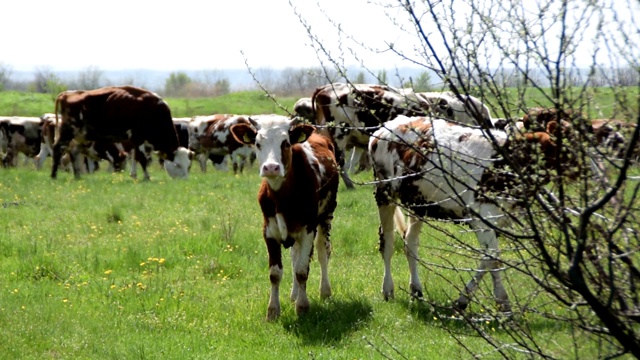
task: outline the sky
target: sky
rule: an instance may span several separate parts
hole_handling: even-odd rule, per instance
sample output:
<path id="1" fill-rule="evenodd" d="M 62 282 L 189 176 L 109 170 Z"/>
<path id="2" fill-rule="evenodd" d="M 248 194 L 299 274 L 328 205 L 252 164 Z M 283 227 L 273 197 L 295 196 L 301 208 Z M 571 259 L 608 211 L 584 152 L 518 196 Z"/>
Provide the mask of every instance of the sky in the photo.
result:
<path id="1" fill-rule="evenodd" d="M 80 70 L 94 67 L 103 70 L 147 69 L 176 71 L 182 70 L 246 69 L 245 58 L 251 68 L 315 67 L 320 65 L 304 27 L 294 12 L 294 7 L 311 23 L 314 31 L 327 36 L 329 46 L 333 48 L 338 42 L 333 39 L 337 31 L 330 25 L 314 0 L 267 0 L 233 0 L 229 1 L 211 0 L 117 0 L 101 1 L 79 0 L 19 0 L 2 3 L 2 40 L 0 44 L 0 63 L 19 71 L 31 71 L 39 67 L 54 71 Z M 385 29 L 370 26 L 381 13 L 373 10 L 367 15 L 366 0 L 321 0 L 322 9 L 343 26 L 369 39 L 384 33 Z"/>
<path id="2" fill-rule="evenodd" d="M 172 71 L 246 69 L 270 68 L 277 69 L 318 67 L 325 58 L 319 59 L 306 30 L 296 12 L 310 25 L 313 33 L 334 57 L 344 56 L 343 65 L 358 65 L 361 59 L 369 69 L 390 69 L 412 65 L 390 52 L 380 55 L 359 46 L 350 40 L 346 34 L 374 49 L 382 49 L 391 42 L 398 48 L 412 49 L 419 42 L 405 12 L 397 7 L 398 0 L 114 0 L 104 1 L 82 0 L 5 0 L 0 7 L 2 14 L 2 37 L 0 41 L 0 66 L 9 66 L 11 70 L 24 71 L 43 69 L 51 71 L 79 71 L 90 68 L 102 70 L 155 70 Z M 577 59 L 587 64 L 591 61 L 593 50 L 590 40 L 599 29 L 597 21 L 573 20 L 570 15 L 569 26 L 577 26 L 584 35 L 578 41 Z M 609 7 L 617 10 L 616 16 L 627 18 L 635 14 L 638 6 L 635 0 L 601 0 L 613 4 Z M 458 1 L 450 16 L 463 31 L 468 24 Z M 636 24 L 624 33 L 632 44 L 640 43 L 638 28 Z M 421 23 L 427 33 L 436 34 L 432 19 L 425 13 Z M 540 3 L 531 0 L 528 12 L 532 20 L 538 19 Z M 553 44 L 558 35 L 545 30 L 540 33 L 548 39 L 543 44 Z M 606 60 L 605 51 L 616 52 L 620 47 L 609 50 L 600 44 L 600 56 Z M 637 59 L 638 46 L 633 46 L 628 58 Z M 477 0 L 476 4 L 500 4 L 500 1 Z M 546 14 L 546 21 L 556 21 L 554 14 Z M 430 37 L 435 44 L 442 39 L 437 34 Z M 476 41 L 480 34 L 474 34 L 469 40 Z M 338 25 L 344 32 L 338 37 Z M 355 49 L 357 59 L 349 53 Z M 577 9 L 572 15 L 583 13 Z M 631 24 L 638 23 L 633 19 L 629 19 Z M 634 9 L 629 11 L 631 1 Z M 575 1 L 572 6 L 583 2 Z M 502 25 L 498 19 L 497 28 Z"/>

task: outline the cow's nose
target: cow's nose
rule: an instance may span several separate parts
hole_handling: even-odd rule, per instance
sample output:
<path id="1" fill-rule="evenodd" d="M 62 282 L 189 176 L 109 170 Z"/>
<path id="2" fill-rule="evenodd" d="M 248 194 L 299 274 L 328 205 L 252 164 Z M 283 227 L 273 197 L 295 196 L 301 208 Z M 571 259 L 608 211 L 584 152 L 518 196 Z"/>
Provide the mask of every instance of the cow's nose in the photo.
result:
<path id="1" fill-rule="evenodd" d="M 267 163 L 262 166 L 262 176 L 269 177 L 275 176 L 279 176 L 280 174 L 280 165 L 276 163 Z"/>

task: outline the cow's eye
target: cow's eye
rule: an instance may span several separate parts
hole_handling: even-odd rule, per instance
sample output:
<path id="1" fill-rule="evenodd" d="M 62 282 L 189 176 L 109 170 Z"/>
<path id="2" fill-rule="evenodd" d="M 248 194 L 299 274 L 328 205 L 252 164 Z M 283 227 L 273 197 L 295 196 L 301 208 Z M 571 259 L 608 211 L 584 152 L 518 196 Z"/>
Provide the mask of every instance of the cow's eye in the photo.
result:
<path id="1" fill-rule="evenodd" d="M 261 149 L 261 145 L 258 143 L 255 144 L 257 150 L 260 150 Z"/>

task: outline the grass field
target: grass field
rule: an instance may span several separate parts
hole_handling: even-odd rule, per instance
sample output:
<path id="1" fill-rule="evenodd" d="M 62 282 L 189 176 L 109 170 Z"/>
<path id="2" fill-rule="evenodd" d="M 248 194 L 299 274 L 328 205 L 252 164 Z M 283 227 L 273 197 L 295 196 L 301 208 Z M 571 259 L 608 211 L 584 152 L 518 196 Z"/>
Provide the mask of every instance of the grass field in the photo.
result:
<path id="1" fill-rule="evenodd" d="M 384 264 L 378 251 L 378 217 L 371 186 L 362 185 L 349 192 L 341 184 L 332 232 L 333 251 L 329 269 L 334 295 L 328 302 L 319 300 L 319 264 L 312 260 L 309 283 L 310 313 L 300 319 L 288 299 L 292 276 L 288 253 L 284 251 L 285 275 L 281 286 L 282 316 L 277 322 L 265 321 L 270 286 L 266 250 L 261 233 L 262 219 L 256 196 L 260 180 L 255 167 L 238 176 L 212 169 L 203 175 L 195 165 L 188 180 L 172 180 L 154 163 L 150 182 L 132 180 L 127 173 L 112 174 L 102 170 L 76 181 L 70 173 L 61 173 L 56 181 L 49 178 L 50 161 L 41 172 L 35 171 L 33 164 L 0 171 L 0 359 L 220 359 L 373 359 L 467 359 L 473 353 L 500 359 L 494 348 L 481 338 L 468 324 L 450 317 L 450 313 L 410 299 L 406 292 L 408 272 L 401 242 L 397 242 L 393 265 L 396 285 L 396 299 L 385 303 L 380 292 Z M 426 264 L 420 271 L 427 301 L 446 307 L 469 278 L 476 263 L 472 255 L 454 247 L 450 238 L 425 226 L 420 248 Z M 560 323 L 523 313 L 514 319 L 556 358 L 591 358 L 597 345 Z M 260 92 L 244 92 L 213 99 L 167 99 L 174 117 L 216 113 L 284 113 Z M 38 116 L 54 110 L 51 95 L 0 92 L 0 115 Z M 529 298 L 536 286 L 515 272 L 507 272 L 505 279 L 512 301 L 545 306 L 544 294 Z M 482 319 L 483 306 L 492 307 L 491 282 L 485 279 L 478 300 L 467 310 Z M 500 322 L 482 320 L 476 325 L 503 341 L 511 342 Z M 475 245 L 475 237 L 464 228 L 433 223 Z M 614 95 L 603 89 L 594 108 L 605 109 Z M 371 173 L 356 175 L 358 182 L 371 181 Z M 280 99 L 290 109 L 297 98 Z M 512 350 L 504 350 L 516 358 L 520 355 Z M 561 308 L 546 311 L 566 311 Z"/>
<path id="2" fill-rule="evenodd" d="M 292 277 L 288 252 L 284 252 L 285 274 L 281 289 L 282 317 L 274 323 L 265 320 L 269 289 L 266 249 L 261 236 L 261 216 L 256 197 L 260 179 L 255 167 L 240 175 L 212 170 L 205 174 L 193 168 L 189 180 L 172 180 L 154 163 L 151 182 L 134 181 L 125 173 L 112 174 L 103 170 L 75 181 L 70 173 L 61 173 L 56 181 L 49 178 L 49 170 L 37 171 L 30 165 L 0 171 L 0 329 L 0 358 L 11 359 L 214 359 L 218 358 L 239 359 L 366 359 L 377 358 L 454 359 L 471 357 L 457 342 L 492 359 L 500 357 L 464 323 L 449 319 L 424 304 L 410 301 L 406 291 L 408 272 L 400 241 L 397 245 L 394 265 L 397 299 L 385 303 L 380 293 L 383 267 L 377 248 L 377 213 L 371 187 L 363 185 L 350 192 L 341 185 L 332 233 L 333 252 L 329 270 L 334 296 L 326 302 L 319 299 L 319 264 L 311 262 L 309 289 L 311 313 L 298 319 L 288 297 Z M 560 324 L 529 318 L 529 325 L 558 358 L 571 357 L 595 345 L 572 337 L 571 332 Z M 470 274 L 433 267 L 421 269 L 428 300 L 444 305 L 458 294 L 450 284 L 462 285 Z M 444 236 L 424 234 L 422 257 L 449 266 L 474 268 L 474 259 L 447 254 Z M 479 325 L 500 337 L 501 325 L 488 321 Z M 514 273 L 508 274 L 507 283 L 522 287 L 527 282 Z M 368 181 L 371 174 L 359 174 L 357 180 Z M 575 340 L 583 346 L 578 349 L 566 345 Z M 491 298 L 483 298 L 484 305 L 492 306 Z M 490 280 L 482 285 L 490 293 Z"/>
<path id="3" fill-rule="evenodd" d="M 173 117 L 187 117 L 197 115 L 206 115 L 218 113 L 245 114 L 266 114 L 270 113 L 287 114 L 278 105 L 259 91 L 245 91 L 231 93 L 224 96 L 212 98 L 165 98 L 171 109 Z M 0 92 L 0 116 L 27 116 L 38 117 L 45 113 L 53 113 L 55 109 L 55 96 L 48 94 L 20 92 L 13 91 Z M 290 98 L 278 98 L 279 102 L 290 111 L 298 98 L 288 97 Z"/>
<path id="4" fill-rule="evenodd" d="M 248 114 L 265 114 L 270 113 L 287 114 L 261 91 L 241 91 L 213 98 L 164 98 L 171 107 L 173 117 L 185 117 L 197 115 L 205 115 L 217 113 Z M 582 110 L 587 113 L 593 118 L 602 118 L 635 119 L 638 115 L 631 110 L 637 108 L 638 89 L 634 87 L 617 89 L 603 87 L 589 89 L 587 104 L 582 104 Z M 48 94 L 30 93 L 11 91 L 0 92 L 0 116 L 39 116 L 48 112 L 54 112 L 55 96 Z M 537 90 L 528 90 L 527 97 L 529 106 L 550 106 L 549 97 L 544 93 Z M 277 97 L 278 102 L 290 111 L 298 97 Z M 517 95 L 515 89 L 508 89 L 509 103 L 517 103 Z M 494 108 L 493 117 L 499 117 L 507 116 Z M 524 114 L 508 114 L 512 116 L 521 116 Z M 493 101 L 488 103 L 497 106 Z"/>

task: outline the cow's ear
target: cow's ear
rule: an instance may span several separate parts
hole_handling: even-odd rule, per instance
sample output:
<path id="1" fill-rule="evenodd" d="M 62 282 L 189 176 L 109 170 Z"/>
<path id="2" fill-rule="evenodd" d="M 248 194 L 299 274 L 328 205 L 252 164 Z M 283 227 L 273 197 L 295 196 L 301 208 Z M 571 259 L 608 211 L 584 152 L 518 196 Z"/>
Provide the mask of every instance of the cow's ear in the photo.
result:
<path id="1" fill-rule="evenodd" d="M 297 125 L 293 127 L 289 130 L 290 143 L 292 144 L 301 143 L 305 142 L 311 135 L 315 129 L 315 127 L 311 125 L 307 124 L 300 124 L 302 125 Z"/>
<path id="2" fill-rule="evenodd" d="M 242 123 L 240 124 L 231 125 L 230 130 L 235 140 L 242 144 L 254 145 L 257 133 L 256 130 L 247 124 Z"/>

